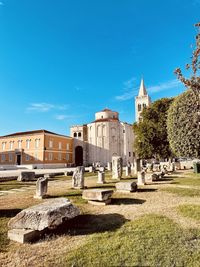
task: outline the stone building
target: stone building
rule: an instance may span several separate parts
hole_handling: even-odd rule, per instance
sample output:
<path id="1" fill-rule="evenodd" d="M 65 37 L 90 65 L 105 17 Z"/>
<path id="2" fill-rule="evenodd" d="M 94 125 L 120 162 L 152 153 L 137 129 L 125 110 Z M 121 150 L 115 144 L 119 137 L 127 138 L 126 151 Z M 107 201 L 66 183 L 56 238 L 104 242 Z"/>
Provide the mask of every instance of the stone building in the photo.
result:
<path id="1" fill-rule="evenodd" d="M 117 155 L 122 157 L 124 165 L 128 162 L 133 162 L 134 155 L 133 148 L 134 137 L 133 132 L 132 125 L 119 120 L 119 116 L 118 112 L 113 111 L 109 109 L 105 109 L 95 114 L 95 120 L 88 124 L 82 125 L 72 126 L 70 130 L 70 134 L 74 139 L 74 160 L 76 165 L 88 165 L 99 162 L 102 165 L 107 165 L 107 162 L 111 162 L 112 156 Z"/>
<path id="2" fill-rule="evenodd" d="M 0 165 L 31 165 L 34 167 L 43 167 L 44 165 L 51 166 L 64 166 L 67 164 L 69 165 L 73 163 L 73 138 L 48 131 L 44 130 L 36 130 L 34 131 L 20 132 L 7 135 L 0 137 Z"/>
<path id="3" fill-rule="evenodd" d="M 141 120 L 141 116 L 140 115 L 144 108 L 150 106 L 151 102 L 151 99 L 148 94 L 144 84 L 144 80 L 142 78 L 139 91 L 138 96 L 136 96 L 135 101 L 135 110 L 136 118 L 136 122 L 139 122 Z"/>

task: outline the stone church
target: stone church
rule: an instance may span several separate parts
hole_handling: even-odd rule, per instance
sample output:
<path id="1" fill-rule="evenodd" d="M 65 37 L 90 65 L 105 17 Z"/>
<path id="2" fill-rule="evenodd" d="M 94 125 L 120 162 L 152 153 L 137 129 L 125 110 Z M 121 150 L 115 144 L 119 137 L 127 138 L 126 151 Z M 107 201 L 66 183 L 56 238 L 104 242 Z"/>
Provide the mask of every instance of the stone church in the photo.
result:
<path id="1" fill-rule="evenodd" d="M 70 136 L 74 138 L 74 161 L 76 166 L 85 165 L 85 166 L 90 165 L 94 163 L 98 163 L 105 166 L 107 165 L 107 163 L 112 161 L 112 156 L 116 155 L 121 156 L 123 160 L 123 163 L 125 166 L 128 162 L 133 163 L 134 157 L 134 136 L 132 124 L 129 124 L 125 122 L 121 122 L 119 119 L 119 113 L 107 108 L 103 110 L 95 113 L 95 120 L 88 124 L 72 126 L 70 129 Z M 150 105 L 151 100 L 147 93 L 143 79 L 140 86 L 139 93 L 135 100 L 136 114 L 136 122 L 140 122 L 140 114 L 144 108 Z"/>

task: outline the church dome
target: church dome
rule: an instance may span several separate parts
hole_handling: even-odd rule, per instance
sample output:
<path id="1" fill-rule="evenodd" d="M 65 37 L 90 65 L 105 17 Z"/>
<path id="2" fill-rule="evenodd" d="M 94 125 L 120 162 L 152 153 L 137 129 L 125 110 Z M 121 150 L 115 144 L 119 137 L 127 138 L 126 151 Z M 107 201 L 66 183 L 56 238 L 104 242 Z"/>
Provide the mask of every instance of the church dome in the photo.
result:
<path id="1" fill-rule="evenodd" d="M 119 119 L 119 113 L 115 111 L 113 111 L 107 108 L 103 109 L 102 111 L 95 113 L 95 122 L 106 121 L 118 121 Z"/>

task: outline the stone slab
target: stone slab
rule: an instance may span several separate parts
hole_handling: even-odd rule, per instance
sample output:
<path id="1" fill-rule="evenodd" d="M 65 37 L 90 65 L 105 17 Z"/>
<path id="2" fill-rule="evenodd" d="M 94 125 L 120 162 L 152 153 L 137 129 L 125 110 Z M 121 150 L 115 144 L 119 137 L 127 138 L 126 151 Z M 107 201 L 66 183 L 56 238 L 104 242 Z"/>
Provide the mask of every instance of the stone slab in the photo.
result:
<path id="1" fill-rule="evenodd" d="M 9 229 L 25 229 L 38 230 L 40 231 L 47 228 L 52 229 L 56 228 L 57 226 L 61 224 L 65 221 L 75 217 L 79 215 L 80 213 L 79 209 L 73 205 L 72 205 L 70 201 L 65 198 L 58 198 L 54 199 L 50 199 L 38 205 L 34 206 L 28 208 L 23 210 L 10 220 L 8 224 Z"/>
<path id="2" fill-rule="evenodd" d="M 106 189 L 90 189 L 88 190 L 84 190 L 82 196 L 82 198 L 88 200 L 101 201 L 105 201 L 109 199 L 112 195 L 114 191 L 109 189 L 110 190 Z"/>
<path id="3" fill-rule="evenodd" d="M 11 240 L 21 243 L 27 243 L 32 241 L 36 239 L 40 236 L 40 232 L 38 231 L 33 230 L 17 229 L 13 229 L 8 231 L 8 238 Z"/>
<path id="4" fill-rule="evenodd" d="M 117 191 L 130 192 L 136 192 L 137 190 L 137 184 L 134 182 L 120 182 L 115 184 Z"/>
<path id="5" fill-rule="evenodd" d="M 104 201 L 100 201 L 88 200 L 88 203 L 94 205 L 100 206 L 104 206 L 110 204 L 111 203 L 111 199 L 108 199 Z"/>

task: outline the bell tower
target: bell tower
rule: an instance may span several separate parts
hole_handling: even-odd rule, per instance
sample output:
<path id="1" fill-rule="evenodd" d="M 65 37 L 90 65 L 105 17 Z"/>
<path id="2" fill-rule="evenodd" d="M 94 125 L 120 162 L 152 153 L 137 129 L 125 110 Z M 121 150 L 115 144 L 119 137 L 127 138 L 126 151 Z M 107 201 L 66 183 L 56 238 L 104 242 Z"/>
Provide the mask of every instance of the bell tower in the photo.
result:
<path id="1" fill-rule="evenodd" d="M 147 91 L 144 84 L 144 80 L 142 78 L 141 82 L 138 96 L 135 97 L 135 107 L 136 121 L 137 123 L 141 121 L 142 120 L 141 115 L 140 115 L 144 108 L 150 106 L 151 102 L 151 99 L 147 93 Z"/>

